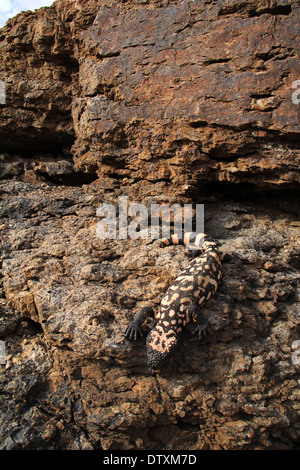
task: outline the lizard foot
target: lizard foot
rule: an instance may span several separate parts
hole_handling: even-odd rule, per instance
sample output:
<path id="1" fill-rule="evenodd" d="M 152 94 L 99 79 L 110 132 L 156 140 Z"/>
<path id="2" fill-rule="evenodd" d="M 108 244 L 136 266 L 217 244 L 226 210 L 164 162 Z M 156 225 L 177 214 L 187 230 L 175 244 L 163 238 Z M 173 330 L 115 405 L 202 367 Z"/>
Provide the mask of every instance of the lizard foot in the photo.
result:
<path id="1" fill-rule="evenodd" d="M 199 340 L 203 339 L 207 334 L 209 332 L 208 328 L 208 324 L 206 323 L 201 323 L 203 324 L 199 324 L 193 329 L 192 334 L 197 334 Z"/>
<path id="2" fill-rule="evenodd" d="M 131 321 L 127 327 L 124 334 L 125 334 L 125 337 L 130 340 L 137 340 L 139 336 L 142 337 L 143 335 L 142 331 L 136 323 L 135 321 Z"/>

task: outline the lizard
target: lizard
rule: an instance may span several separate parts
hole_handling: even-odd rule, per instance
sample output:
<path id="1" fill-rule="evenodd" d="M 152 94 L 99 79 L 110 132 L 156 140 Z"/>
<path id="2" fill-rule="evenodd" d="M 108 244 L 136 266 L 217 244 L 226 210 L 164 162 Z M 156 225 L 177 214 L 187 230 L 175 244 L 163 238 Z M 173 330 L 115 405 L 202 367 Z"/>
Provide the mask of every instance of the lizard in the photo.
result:
<path id="1" fill-rule="evenodd" d="M 182 244 L 197 251 L 197 255 L 179 275 L 165 293 L 157 310 L 151 306 L 144 307 L 135 315 L 125 330 L 125 336 L 130 340 L 137 340 L 139 336 L 143 336 L 141 328 L 142 323 L 150 316 L 158 320 L 146 338 L 147 355 L 147 362 L 150 374 L 154 375 L 161 364 L 168 356 L 176 350 L 180 334 L 185 326 L 191 321 L 194 325 L 193 334 L 198 334 L 199 341 L 207 334 L 208 324 L 203 317 L 200 308 L 217 290 L 221 280 L 222 274 L 221 261 L 228 260 L 228 255 L 224 255 L 219 251 L 217 242 L 205 234 L 184 233 L 181 239 L 176 233 L 168 239 L 160 240 L 160 246 L 164 247 L 173 244 Z"/>

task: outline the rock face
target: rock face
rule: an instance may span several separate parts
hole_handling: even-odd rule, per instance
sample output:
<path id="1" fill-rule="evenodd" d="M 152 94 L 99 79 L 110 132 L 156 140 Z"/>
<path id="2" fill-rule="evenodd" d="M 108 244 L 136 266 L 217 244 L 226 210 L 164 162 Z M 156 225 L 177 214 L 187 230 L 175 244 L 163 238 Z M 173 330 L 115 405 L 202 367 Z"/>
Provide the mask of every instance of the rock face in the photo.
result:
<path id="1" fill-rule="evenodd" d="M 82 168 L 94 167 L 96 160 L 100 175 L 112 175 L 117 171 L 132 180 L 134 170 L 134 181 L 146 180 L 154 182 L 159 179 L 178 184 L 183 172 L 190 185 L 213 181 L 253 183 L 264 186 L 283 185 L 300 180 L 295 163 L 297 152 L 293 144 L 299 134 L 299 108 L 291 103 L 291 85 L 297 78 L 297 36 L 299 9 L 289 2 L 274 2 L 271 8 L 269 2 L 169 2 L 155 7 L 151 4 L 137 7 L 135 2 L 125 9 L 123 5 L 103 5 L 99 10 L 92 26 L 81 35 L 81 65 L 79 73 L 80 97 L 73 102 L 73 116 L 77 138 L 74 149 L 77 165 Z"/>
<path id="2" fill-rule="evenodd" d="M 6 104 L 0 105 L 0 211 L 1 217 L 0 336 L 6 347 L 6 362 L 1 365 L 0 436 L 1 449 L 296 449 L 300 438 L 299 405 L 299 225 L 299 106 L 292 96 L 297 75 L 299 40 L 299 3 L 285 0 L 225 1 L 63 1 L 57 0 L 51 7 L 19 14 L 0 31 L 0 78 L 6 85 Z M 189 260 L 179 247 L 160 248 L 157 242 L 141 239 L 98 240 L 96 210 L 104 201 L 117 207 L 120 195 L 149 206 L 152 202 L 205 204 L 205 231 L 220 240 L 221 248 L 233 256 L 224 266 L 222 284 L 217 294 L 205 306 L 204 313 L 211 325 L 211 334 L 199 343 L 187 328 L 179 348 L 154 377 L 147 374 L 145 340 L 132 344 L 124 338 L 124 331 L 133 314 L 144 305 L 158 304 L 165 291 Z"/>

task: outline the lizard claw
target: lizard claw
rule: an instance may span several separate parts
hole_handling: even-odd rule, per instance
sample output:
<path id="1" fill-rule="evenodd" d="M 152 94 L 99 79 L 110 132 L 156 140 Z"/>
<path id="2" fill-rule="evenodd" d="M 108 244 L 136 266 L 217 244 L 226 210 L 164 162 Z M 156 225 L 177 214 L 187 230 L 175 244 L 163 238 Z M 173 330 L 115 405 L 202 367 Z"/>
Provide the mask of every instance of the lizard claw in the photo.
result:
<path id="1" fill-rule="evenodd" d="M 192 332 L 192 334 L 196 334 L 198 335 L 198 339 L 200 340 L 206 336 L 208 332 L 208 325 L 206 324 L 199 324 L 201 325 L 197 325 Z"/>
<path id="2" fill-rule="evenodd" d="M 131 321 L 127 327 L 124 334 L 127 339 L 136 341 L 140 335 L 141 338 L 143 335 L 142 331 L 141 330 L 136 324 L 134 321 Z"/>

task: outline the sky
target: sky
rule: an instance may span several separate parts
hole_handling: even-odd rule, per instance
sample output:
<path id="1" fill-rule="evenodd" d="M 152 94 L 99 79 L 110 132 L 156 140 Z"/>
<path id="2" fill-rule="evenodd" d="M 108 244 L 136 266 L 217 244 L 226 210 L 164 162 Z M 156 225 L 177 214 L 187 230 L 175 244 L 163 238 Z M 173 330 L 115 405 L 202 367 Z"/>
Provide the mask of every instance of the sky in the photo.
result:
<path id="1" fill-rule="evenodd" d="M 50 6 L 54 0 L 0 0 L 0 28 L 5 25 L 6 21 L 10 18 L 14 16 L 21 11 L 30 10 L 34 11 L 36 9 L 45 6 Z"/>

